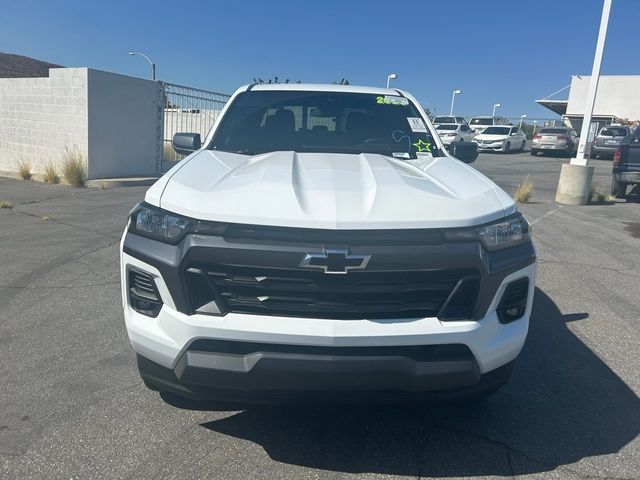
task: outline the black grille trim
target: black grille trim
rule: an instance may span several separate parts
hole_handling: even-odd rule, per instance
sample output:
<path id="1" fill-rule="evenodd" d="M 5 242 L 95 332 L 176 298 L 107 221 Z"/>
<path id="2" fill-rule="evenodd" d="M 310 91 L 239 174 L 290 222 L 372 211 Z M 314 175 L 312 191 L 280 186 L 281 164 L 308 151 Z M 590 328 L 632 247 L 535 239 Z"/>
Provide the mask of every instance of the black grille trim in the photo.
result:
<path id="1" fill-rule="evenodd" d="M 232 340 L 206 339 L 198 339 L 190 344 L 187 351 L 191 351 L 237 355 L 248 355 L 263 352 L 308 355 L 347 356 L 358 356 L 362 357 L 373 356 L 405 357 L 418 361 L 424 361 L 436 357 L 460 355 L 472 355 L 467 345 L 459 344 L 415 345 L 387 346 L 334 346 L 300 345 L 247 342 Z"/>
<path id="2" fill-rule="evenodd" d="M 454 296 L 455 304 L 470 315 L 477 295 L 477 272 L 466 270 L 424 271 L 353 271 L 343 275 L 328 275 L 322 272 L 303 269 L 276 269 L 222 265 L 214 265 L 197 269 L 205 274 L 211 286 L 204 298 L 192 299 L 192 311 L 200 305 L 214 299 L 223 312 L 295 317 L 341 319 L 412 318 L 436 317 L 464 278 L 474 282 L 474 287 L 467 290 L 465 296 Z"/>
<path id="3" fill-rule="evenodd" d="M 246 225 L 228 224 L 224 235 L 225 239 L 236 241 L 256 241 L 261 243 L 270 242 L 293 244 L 355 245 L 433 245 L 445 243 L 443 230 L 431 229 L 399 230 L 334 230 Z"/>

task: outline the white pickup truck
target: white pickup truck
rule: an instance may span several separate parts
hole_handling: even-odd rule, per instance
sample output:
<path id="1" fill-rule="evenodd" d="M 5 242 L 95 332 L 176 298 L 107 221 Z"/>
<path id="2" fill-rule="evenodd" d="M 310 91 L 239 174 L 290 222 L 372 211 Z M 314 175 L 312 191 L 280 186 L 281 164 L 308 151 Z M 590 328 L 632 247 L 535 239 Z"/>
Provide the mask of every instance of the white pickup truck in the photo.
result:
<path id="1" fill-rule="evenodd" d="M 198 134 L 176 134 L 172 143 L 178 152 L 189 155 L 147 190 L 144 202 L 133 208 L 121 244 L 122 295 L 126 325 L 143 381 L 154 390 L 197 400 L 215 399 L 238 402 L 442 400 L 454 397 L 474 397 L 492 393 L 509 379 L 512 367 L 526 339 L 535 283 L 536 257 L 528 224 L 509 196 L 485 176 L 466 164 L 478 157 L 475 143 L 456 142 L 448 153 L 414 96 L 399 90 L 333 85 L 278 84 L 245 86 L 236 91 L 203 142 Z"/>

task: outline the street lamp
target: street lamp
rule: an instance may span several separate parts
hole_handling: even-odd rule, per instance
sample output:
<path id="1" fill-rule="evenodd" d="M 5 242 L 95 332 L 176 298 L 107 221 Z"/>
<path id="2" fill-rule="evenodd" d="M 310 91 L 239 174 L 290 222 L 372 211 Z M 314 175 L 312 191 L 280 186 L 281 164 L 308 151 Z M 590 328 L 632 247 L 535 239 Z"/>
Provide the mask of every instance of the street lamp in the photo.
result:
<path id="1" fill-rule="evenodd" d="M 591 122 L 600 75 L 602 59 L 606 41 L 607 32 L 612 0 L 604 0 L 597 42 L 587 96 L 587 99 L 576 157 L 571 159 L 570 164 L 586 166 L 588 153 L 587 148 L 587 143 L 589 140 Z"/>
<path id="2" fill-rule="evenodd" d="M 455 100 L 455 96 L 462 93 L 461 90 L 457 89 L 453 90 L 451 105 L 450 112 L 450 116 L 453 116 L 454 104 Z"/>
<path id="3" fill-rule="evenodd" d="M 570 164 L 562 164 L 555 201 L 559 203 L 575 205 L 586 205 L 591 197 L 591 188 L 594 166 L 588 166 L 587 158 L 589 153 L 588 146 L 591 122 L 598 86 L 602 60 L 605 46 L 612 0 L 604 0 L 594 58 L 581 131 L 576 157 L 571 159 Z"/>
<path id="4" fill-rule="evenodd" d="M 492 116 L 495 117 L 495 114 L 496 108 L 501 107 L 501 104 L 499 103 L 497 103 L 493 105 L 493 109 Z"/>
<path id="5" fill-rule="evenodd" d="M 156 68 L 155 63 L 154 63 L 150 60 L 148 56 L 140 52 L 131 51 L 130 50 L 129 55 L 134 56 L 136 55 L 144 57 L 152 67 L 152 80 L 155 81 L 156 79 Z"/>
<path id="6" fill-rule="evenodd" d="M 386 88 L 389 89 L 390 81 L 393 80 L 397 79 L 397 74 L 393 73 L 387 76 L 387 83 Z"/>
<path id="7" fill-rule="evenodd" d="M 520 119 L 519 128 L 522 128 L 523 120 L 523 119 L 528 117 L 526 116 L 528 115 L 524 114 L 520 116 Z"/>

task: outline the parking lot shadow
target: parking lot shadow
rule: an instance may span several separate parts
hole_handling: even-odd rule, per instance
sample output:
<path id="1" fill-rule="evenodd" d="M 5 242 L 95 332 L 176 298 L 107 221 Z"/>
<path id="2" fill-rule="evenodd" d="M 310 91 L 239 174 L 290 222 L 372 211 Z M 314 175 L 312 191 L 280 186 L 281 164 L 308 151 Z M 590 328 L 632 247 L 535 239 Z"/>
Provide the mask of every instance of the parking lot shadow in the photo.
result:
<path id="1" fill-rule="evenodd" d="M 640 399 L 603 361 L 570 331 L 567 324 L 588 319 L 588 313 L 580 312 L 563 315 L 544 292 L 536 289 L 529 338 L 515 369 L 512 381 L 493 397 L 473 404 L 370 407 L 330 407 L 319 409 L 281 407 L 249 409 L 222 419 L 202 424 L 206 429 L 258 443 L 274 461 L 306 467 L 341 472 L 451 477 L 526 474 L 546 471 L 590 457 L 616 453 L 640 434 Z"/>

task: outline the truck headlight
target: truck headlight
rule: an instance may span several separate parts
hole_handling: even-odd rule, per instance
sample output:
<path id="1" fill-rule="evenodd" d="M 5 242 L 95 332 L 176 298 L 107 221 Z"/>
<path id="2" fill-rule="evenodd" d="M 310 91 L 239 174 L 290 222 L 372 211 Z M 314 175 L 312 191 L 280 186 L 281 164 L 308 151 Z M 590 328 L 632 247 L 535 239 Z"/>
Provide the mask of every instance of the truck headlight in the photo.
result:
<path id="1" fill-rule="evenodd" d="M 486 250 L 492 251 L 507 248 L 531 241 L 531 228 L 528 222 L 522 214 L 517 213 L 507 218 L 493 223 L 470 229 L 466 229 L 452 230 L 445 233 L 445 237 L 449 240 L 458 241 L 464 241 L 475 240 L 480 241 Z"/>
<path id="2" fill-rule="evenodd" d="M 167 243 L 176 244 L 186 235 L 190 233 L 197 233 L 207 235 L 220 235 L 224 233 L 225 225 L 214 222 L 205 222 L 178 215 L 152 206 L 145 203 L 142 203 L 135 206 L 132 210 L 130 216 L 129 231 L 133 233 Z"/>

